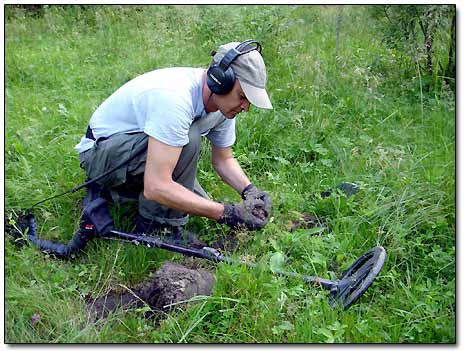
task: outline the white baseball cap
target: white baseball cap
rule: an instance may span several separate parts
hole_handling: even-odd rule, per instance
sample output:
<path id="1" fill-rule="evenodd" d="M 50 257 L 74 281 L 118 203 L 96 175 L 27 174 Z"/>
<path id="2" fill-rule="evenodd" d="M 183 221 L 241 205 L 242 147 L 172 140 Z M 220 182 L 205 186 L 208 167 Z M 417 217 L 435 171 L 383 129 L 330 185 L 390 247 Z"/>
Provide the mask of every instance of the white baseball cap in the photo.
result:
<path id="1" fill-rule="evenodd" d="M 271 102 L 265 89 L 267 79 L 266 68 L 262 57 L 258 50 L 254 50 L 239 56 L 232 62 L 231 67 L 234 72 L 236 79 L 238 79 L 247 98 L 252 104 L 259 108 L 268 109 L 273 109 Z M 237 42 L 232 42 L 227 44 L 221 45 L 216 53 L 213 57 L 213 61 L 217 63 L 220 62 L 230 49 L 236 48 L 241 43 Z"/>

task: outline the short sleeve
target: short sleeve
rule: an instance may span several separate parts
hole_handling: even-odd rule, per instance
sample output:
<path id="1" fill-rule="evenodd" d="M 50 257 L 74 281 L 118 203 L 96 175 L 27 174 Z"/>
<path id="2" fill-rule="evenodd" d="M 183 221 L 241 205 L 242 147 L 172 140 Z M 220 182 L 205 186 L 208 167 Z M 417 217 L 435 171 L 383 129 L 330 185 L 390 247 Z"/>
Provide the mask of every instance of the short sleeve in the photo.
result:
<path id="1" fill-rule="evenodd" d="M 235 127 L 235 119 L 228 119 L 224 117 L 222 121 L 221 121 L 211 129 L 207 135 L 207 137 L 211 142 L 214 146 L 221 147 L 228 147 L 232 146 L 235 142 L 236 138 Z"/>
<path id="2" fill-rule="evenodd" d="M 137 118 L 137 122 L 146 134 L 168 145 L 176 147 L 181 147 L 189 143 L 188 132 L 193 120 L 193 110 L 191 102 L 175 93 L 174 91 L 158 89 L 154 89 L 145 92 L 133 98 L 133 105 Z"/>

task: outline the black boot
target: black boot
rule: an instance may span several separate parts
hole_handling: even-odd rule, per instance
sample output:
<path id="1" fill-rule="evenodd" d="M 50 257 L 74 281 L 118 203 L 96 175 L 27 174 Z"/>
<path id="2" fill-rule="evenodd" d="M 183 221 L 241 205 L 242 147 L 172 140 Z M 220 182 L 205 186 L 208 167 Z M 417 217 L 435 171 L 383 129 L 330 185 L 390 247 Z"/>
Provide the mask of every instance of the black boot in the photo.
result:
<path id="1" fill-rule="evenodd" d="M 95 183 L 88 185 L 86 195 L 82 201 L 82 214 L 80 226 L 82 233 L 86 233 L 87 236 L 91 236 L 96 235 L 100 236 L 104 235 L 114 228 L 114 223 L 108 208 L 107 200 L 103 197 L 106 192 L 105 190 Z"/>
<path id="2" fill-rule="evenodd" d="M 88 185 L 86 195 L 83 200 L 82 205 L 84 209 L 90 203 L 100 197 L 104 199 L 109 202 L 111 202 L 111 198 L 108 190 L 95 183 Z"/>

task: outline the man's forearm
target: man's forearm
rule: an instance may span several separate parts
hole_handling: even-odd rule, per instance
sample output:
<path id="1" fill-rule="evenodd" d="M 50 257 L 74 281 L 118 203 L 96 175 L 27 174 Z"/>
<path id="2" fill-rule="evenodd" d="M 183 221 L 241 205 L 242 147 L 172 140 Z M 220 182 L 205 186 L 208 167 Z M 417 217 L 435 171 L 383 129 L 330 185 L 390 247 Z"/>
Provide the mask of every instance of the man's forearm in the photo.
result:
<path id="1" fill-rule="evenodd" d="M 231 157 L 214 164 L 214 168 L 223 181 L 229 185 L 233 188 L 238 192 L 241 193 L 246 186 L 250 184 L 250 181 L 235 158 Z"/>
<path id="2" fill-rule="evenodd" d="M 212 219 L 217 220 L 223 215 L 224 210 L 224 206 L 220 203 L 215 202 L 204 198 L 194 193 L 178 183 L 172 181 L 168 184 L 164 184 L 154 189 L 144 189 L 144 195 L 148 200 L 152 200 L 170 208 L 193 215 L 205 217 Z"/>

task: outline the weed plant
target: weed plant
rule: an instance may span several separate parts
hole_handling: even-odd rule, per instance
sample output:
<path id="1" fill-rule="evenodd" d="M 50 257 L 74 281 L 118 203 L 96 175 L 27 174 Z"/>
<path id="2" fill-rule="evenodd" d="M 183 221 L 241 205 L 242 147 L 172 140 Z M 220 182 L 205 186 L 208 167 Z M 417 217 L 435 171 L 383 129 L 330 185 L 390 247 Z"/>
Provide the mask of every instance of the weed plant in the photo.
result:
<path id="1" fill-rule="evenodd" d="M 168 252 L 105 241 L 92 241 L 82 255 L 66 262 L 44 254 L 29 246 L 18 247 L 8 236 L 5 240 L 5 342 L 15 343 L 455 343 L 455 267 L 455 99 L 445 85 L 442 90 L 422 94 L 417 76 L 405 81 L 398 73 L 398 55 L 386 47 L 366 6 L 343 6 L 339 54 L 335 56 L 337 6 L 212 6 L 46 6 L 35 12 L 5 5 L 5 222 L 15 224 L 15 215 L 37 201 L 80 184 L 86 179 L 73 146 L 78 143 L 94 110 L 107 97 L 129 79 L 153 69 L 172 66 L 208 67 L 208 53 L 222 43 L 254 38 L 261 42 L 268 71 L 268 88 L 274 108 L 271 112 L 254 109 L 237 117 L 237 140 L 233 151 L 252 181 L 272 195 L 274 207 L 270 222 L 262 231 L 235 233 L 239 248 L 229 255 L 256 261 L 260 268 L 254 271 L 238 265 L 200 263 L 216 271 L 217 282 L 212 297 L 198 297 L 196 305 L 181 305 L 163 319 L 145 320 L 143 308 L 129 313 L 116 312 L 97 322 L 91 322 L 85 308 L 85 298 L 95 297 L 111 289 L 129 287 L 143 281 L 166 260 L 183 262 L 184 258 Z M 327 291 L 310 287 L 300 280 L 273 276 L 265 267 L 283 261 L 285 270 L 334 279 L 365 251 L 379 244 L 388 250 L 387 262 L 375 282 L 357 304 L 345 311 L 329 308 Z M 39 237 L 68 242 L 79 224 L 81 193 L 74 193 L 38 206 Z M 199 181 L 214 200 L 229 202 L 239 201 L 239 196 L 219 180 L 211 168 L 209 146 L 205 140 L 198 172 Z M 331 230 L 316 236 L 302 229 L 290 233 L 287 221 L 306 212 L 325 218 Z M 230 231 L 205 218 L 190 218 L 189 227 L 210 243 Z M 337 193 L 323 199 L 316 194 L 343 181 L 356 182 L 362 191 L 352 198 Z M 128 209 L 115 209 L 116 221 L 124 225 Z"/>

